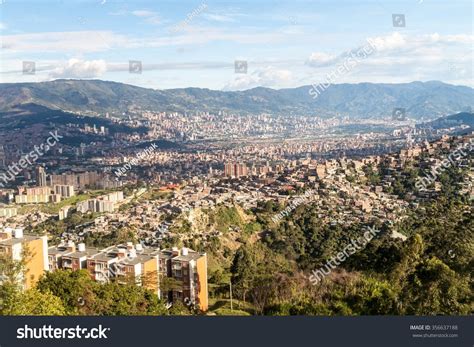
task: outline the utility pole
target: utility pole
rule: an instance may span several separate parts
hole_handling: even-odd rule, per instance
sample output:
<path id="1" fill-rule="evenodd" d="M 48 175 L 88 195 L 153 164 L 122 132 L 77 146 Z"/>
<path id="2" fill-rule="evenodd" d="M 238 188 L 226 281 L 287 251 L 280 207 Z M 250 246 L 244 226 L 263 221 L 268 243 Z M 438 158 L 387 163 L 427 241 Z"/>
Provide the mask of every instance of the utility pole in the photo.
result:
<path id="1" fill-rule="evenodd" d="M 233 312 L 233 306 L 232 291 L 232 284 L 231 279 L 229 283 L 230 293 L 230 298 L 231 312 Z"/>

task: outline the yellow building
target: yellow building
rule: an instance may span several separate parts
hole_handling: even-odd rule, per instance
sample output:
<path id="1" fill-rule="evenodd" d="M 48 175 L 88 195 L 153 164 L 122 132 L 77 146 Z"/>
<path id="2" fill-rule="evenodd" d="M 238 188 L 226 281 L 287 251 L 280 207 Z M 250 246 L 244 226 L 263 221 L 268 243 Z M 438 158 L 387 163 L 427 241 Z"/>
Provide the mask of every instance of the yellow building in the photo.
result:
<path id="1" fill-rule="evenodd" d="M 167 293 L 161 291 L 160 296 L 166 298 L 170 301 L 182 301 L 186 304 L 195 304 L 199 306 L 200 310 L 204 311 L 208 311 L 208 293 L 207 270 L 207 257 L 206 253 L 200 253 L 184 247 L 181 249 L 175 248 L 169 249 L 161 250 L 159 256 L 160 266 L 159 270 L 162 277 L 166 276 L 174 279 L 182 283 L 181 288 L 176 288 Z"/>
<path id="2" fill-rule="evenodd" d="M 24 277 L 18 279 L 22 282 L 24 289 L 28 289 L 34 286 L 43 273 L 49 269 L 48 256 L 48 248 L 46 236 L 24 235 L 22 229 L 17 229 L 5 228 L 4 231 L 0 232 L 0 253 L 14 260 L 19 261 L 21 260 L 25 250 L 27 250 L 28 254 L 26 268 L 26 272 Z"/>

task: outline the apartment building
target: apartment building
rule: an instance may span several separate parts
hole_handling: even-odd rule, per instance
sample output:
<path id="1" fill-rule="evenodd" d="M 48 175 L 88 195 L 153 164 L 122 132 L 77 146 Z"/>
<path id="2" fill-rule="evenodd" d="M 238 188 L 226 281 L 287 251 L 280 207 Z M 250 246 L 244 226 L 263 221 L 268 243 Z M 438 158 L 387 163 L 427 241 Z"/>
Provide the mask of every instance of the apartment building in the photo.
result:
<path id="1" fill-rule="evenodd" d="M 49 270 L 47 239 L 46 236 L 24 235 L 22 229 L 5 228 L 4 230 L 0 232 L 0 254 L 6 256 L 15 261 L 20 261 L 25 251 L 27 251 L 28 255 L 26 267 L 26 274 L 18 279 L 23 285 L 24 289 L 28 289 L 34 286 L 43 273 Z M 0 283 L 2 278 L 0 273 Z"/>
<path id="2" fill-rule="evenodd" d="M 69 198 L 75 195 L 74 185 L 54 185 L 53 188 L 54 192 L 64 198 Z"/>
<path id="3" fill-rule="evenodd" d="M 203 312 L 208 310 L 208 294 L 207 271 L 207 257 L 206 253 L 200 253 L 183 247 L 181 250 L 175 247 L 173 248 L 160 251 L 159 259 L 160 261 L 160 275 L 169 277 L 181 282 L 181 288 L 172 290 L 167 293 L 160 293 L 163 297 L 167 297 L 169 301 L 181 300 L 187 303 L 189 302 L 197 304 Z"/>
<path id="4" fill-rule="evenodd" d="M 60 208 L 58 212 L 58 218 L 59 220 L 63 220 L 69 216 L 71 212 L 71 206 L 65 206 L 61 208 Z"/>
<path id="5" fill-rule="evenodd" d="M 13 217 L 17 215 L 17 208 L 13 207 L 8 207 L 0 206 L 0 218 L 5 217 L 3 218 L 8 218 Z"/>
<path id="6" fill-rule="evenodd" d="M 116 204 L 114 203 L 115 202 L 98 199 L 90 199 L 78 203 L 76 206 L 77 211 L 84 213 L 90 212 L 97 213 L 109 212 L 110 213 L 115 211 Z"/>
<path id="7" fill-rule="evenodd" d="M 141 244 L 133 245 L 130 241 L 127 244 L 109 247 L 90 257 L 87 261 L 87 267 L 93 279 L 100 282 L 108 281 L 111 278 L 116 278 L 121 283 L 133 281 L 135 283 L 143 286 L 154 291 L 159 295 L 158 261 L 159 249 L 144 249 Z"/>
<path id="8" fill-rule="evenodd" d="M 123 200 L 124 198 L 124 196 L 123 191 L 117 191 L 105 195 L 101 197 L 104 200 L 114 202 L 119 202 Z"/>
<path id="9" fill-rule="evenodd" d="M 99 197 L 98 198 L 86 200 L 78 203 L 76 206 L 77 211 L 82 212 L 80 213 L 95 212 L 99 213 L 106 212 L 114 212 L 117 207 L 117 203 L 123 200 L 124 196 L 122 191 L 113 192 Z"/>
<path id="10" fill-rule="evenodd" d="M 40 166 L 36 168 L 36 179 L 38 186 L 43 187 L 47 185 L 47 178 L 46 173 L 44 167 Z"/>
<path id="11" fill-rule="evenodd" d="M 15 202 L 18 204 L 25 204 L 29 203 L 31 204 L 38 203 L 47 203 L 51 202 L 56 203 L 61 201 L 61 195 L 54 193 L 51 187 L 43 186 L 45 187 L 18 187 L 18 195 L 15 196 Z"/>
<path id="12" fill-rule="evenodd" d="M 228 177 L 236 177 L 247 176 L 249 173 L 248 167 L 244 164 L 238 163 L 225 163 L 224 166 L 224 175 Z"/>
<path id="13" fill-rule="evenodd" d="M 65 269 L 76 270 L 87 269 L 87 260 L 92 256 L 93 256 L 101 251 L 99 249 L 95 248 L 86 247 L 84 243 L 80 243 L 76 246 L 74 242 L 70 241 L 69 242 L 48 248 L 48 255 L 50 263 L 50 269 L 53 271 L 57 269 Z"/>
<path id="14" fill-rule="evenodd" d="M 102 175 L 94 171 L 91 172 L 87 171 L 86 172 L 76 173 L 72 173 L 66 174 L 66 173 L 58 175 L 59 174 L 50 174 L 50 183 L 52 186 L 57 185 L 72 185 L 76 189 L 82 189 L 88 186 L 92 186 L 96 184 L 102 177 Z"/>
<path id="15" fill-rule="evenodd" d="M 71 242 L 56 246 L 50 247 L 48 251 L 49 265 L 49 270 L 64 269 L 76 270 L 85 269 L 89 272 L 91 278 L 98 282 L 105 283 L 113 279 L 121 283 L 128 283 L 132 282 L 154 291 L 161 298 L 166 299 L 170 302 L 180 301 L 197 304 L 202 311 L 206 311 L 208 307 L 207 260 L 206 253 L 199 253 L 186 248 L 179 249 L 177 248 L 161 250 L 157 248 L 145 248 L 140 244 L 128 243 L 109 247 L 100 250 L 96 248 L 89 248 L 82 244 L 76 246 Z M 170 290 L 162 288 L 160 284 L 164 277 L 174 278 L 181 287 Z"/>
<path id="16" fill-rule="evenodd" d="M 69 242 L 48 248 L 48 255 L 50 264 L 49 268 L 52 272 L 57 269 L 66 269 L 75 270 L 86 269 L 94 280 L 103 283 L 107 282 L 113 278 L 125 281 L 128 278 L 136 280 L 136 284 L 143 285 L 149 289 L 154 290 L 158 295 L 158 249 L 143 249 L 141 244 L 134 245 L 130 242 L 126 244 L 122 245 L 113 246 L 103 249 L 88 247 L 81 243 L 76 246 L 73 242 Z"/>
<path id="17" fill-rule="evenodd" d="M 114 189 L 119 188 L 123 186 L 123 182 L 119 180 L 110 179 L 107 177 L 104 178 L 96 182 L 95 186 L 99 189 Z"/>

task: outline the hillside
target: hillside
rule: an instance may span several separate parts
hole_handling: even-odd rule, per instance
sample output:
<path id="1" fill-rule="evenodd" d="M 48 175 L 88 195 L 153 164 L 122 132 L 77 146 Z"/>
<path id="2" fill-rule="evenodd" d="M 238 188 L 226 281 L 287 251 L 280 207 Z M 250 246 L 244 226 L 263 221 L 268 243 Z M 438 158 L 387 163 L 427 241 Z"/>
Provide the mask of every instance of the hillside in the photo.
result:
<path id="1" fill-rule="evenodd" d="M 117 116 L 135 109 L 190 112 L 195 111 L 226 111 L 242 113 L 303 114 L 323 117 L 346 116 L 357 118 L 385 117 L 390 116 L 394 108 L 405 108 L 408 117 L 418 119 L 422 117 L 433 119 L 438 117 L 463 111 L 468 107 L 474 107 L 474 89 L 462 86 L 455 86 L 439 82 L 416 82 L 401 84 L 377 84 L 369 83 L 332 85 L 315 99 L 309 94 L 310 86 L 304 86 L 297 88 L 276 90 L 260 87 L 243 91 L 223 91 L 195 88 L 160 90 L 147 89 L 120 83 L 97 80 L 57 80 L 52 82 L 0 84 L 0 111 L 8 111 L 20 104 L 38 104 L 53 109 L 59 109 L 76 112 L 92 111 L 99 113 L 108 112 Z"/>
<path id="2" fill-rule="evenodd" d="M 428 125 L 431 127 L 436 129 L 441 128 L 445 128 L 453 126 L 465 125 L 474 128 L 474 113 L 464 112 L 459 113 L 439 118 L 433 121 L 427 123 L 422 125 Z"/>

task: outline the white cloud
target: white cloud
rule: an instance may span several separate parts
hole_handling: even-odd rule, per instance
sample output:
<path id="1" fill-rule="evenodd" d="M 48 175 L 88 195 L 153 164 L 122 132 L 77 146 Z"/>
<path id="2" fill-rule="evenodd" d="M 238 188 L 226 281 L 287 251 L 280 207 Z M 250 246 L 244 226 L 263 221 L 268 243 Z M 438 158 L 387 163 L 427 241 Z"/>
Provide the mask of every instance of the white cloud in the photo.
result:
<path id="1" fill-rule="evenodd" d="M 189 70 L 195 70 L 200 71 L 208 69 L 212 70 L 219 69 L 230 69 L 234 67 L 233 63 L 227 62 L 221 62 L 217 61 L 211 62 L 179 62 L 157 63 L 153 63 L 146 61 L 142 61 L 142 68 L 144 73 L 147 71 L 166 71 Z M 121 63 L 118 62 L 114 63 L 107 63 L 107 72 L 119 72 L 128 71 L 129 67 L 128 63 Z"/>
<path id="2" fill-rule="evenodd" d="M 98 77 L 106 72 L 105 77 L 122 81 L 128 74 L 128 59 L 140 59 L 150 48 L 173 47 L 180 49 L 199 49 L 214 42 L 232 43 L 237 47 L 255 44 L 265 48 L 282 45 L 302 39 L 308 36 L 289 36 L 277 31 L 262 31 L 246 28 L 237 31 L 226 28 L 198 25 L 188 25 L 177 34 L 165 36 L 144 36 L 124 35 L 109 31 L 50 32 L 29 34 L 3 35 L 4 55 L 0 75 L 5 81 L 20 81 L 29 76 L 21 76 L 21 61 L 27 57 L 36 55 L 47 57 L 48 61 L 41 59 L 36 62 L 38 75 L 52 78 L 81 76 Z M 473 35 L 446 35 L 435 33 L 420 35 L 395 32 L 370 38 L 376 48 L 376 52 L 366 57 L 348 73 L 341 76 L 335 83 L 380 82 L 409 82 L 415 80 L 441 80 L 453 84 L 473 85 L 472 72 L 472 55 Z M 364 46 L 360 46 L 344 51 L 316 51 L 305 56 L 302 50 L 296 51 L 286 59 L 281 55 L 269 52 L 262 61 L 257 52 L 249 65 L 249 73 L 245 75 L 233 74 L 233 61 L 224 55 L 220 60 L 201 60 L 190 53 L 175 60 L 162 58 L 143 60 L 143 71 L 168 71 L 177 78 L 168 87 L 199 85 L 215 88 L 225 85 L 225 89 L 244 89 L 260 86 L 276 88 L 292 87 L 319 82 L 352 53 Z M 111 60 L 106 65 L 93 63 L 87 66 L 87 62 L 98 58 L 88 54 L 106 51 Z M 200 77 L 185 77 L 176 70 L 205 71 L 212 77 L 205 81 Z M 63 56 L 85 59 L 75 63 L 60 61 Z M 137 18 L 144 20 L 150 17 L 151 13 L 139 11 Z M 7 65 L 6 60 L 15 62 Z"/>
<path id="3" fill-rule="evenodd" d="M 423 60 L 438 61 L 449 55 L 454 57 L 457 53 L 469 51 L 470 47 L 474 44 L 474 35 L 440 35 L 436 33 L 428 35 L 405 35 L 397 32 L 388 35 L 368 38 L 367 40 L 374 47 L 376 52 L 367 60 L 367 64 L 373 63 L 377 58 L 382 64 L 385 59 L 399 60 L 401 62 L 408 60 L 418 61 Z M 348 56 L 351 52 L 355 52 L 364 46 L 360 46 L 338 55 L 331 55 L 324 52 L 313 52 L 309 57 L 307 63 L 310 66 L 316 67 L 334 65 L 340 62 Z"/>
<path id="4" fill-rule="evenodd" d="M 108 31 L 76 31 L 72 32 L 52 32 L 34 33 L 14 35 L 7 35 L 3 36 L 3 48 L 5 53 L 34 52 L 40 53 L 49 52 L 59 52 L 64 54 L 69 53 L 88 53 L 108 50 L 112 48 L 123 47 L 129 43 L 129 39 L 124 36 Z"/>
<path id="5" fill-rule="evenodd" d="M 137 10 L 130 12 L 134 15 L 140 17 L 148 17 L 156 15 L 156 13 L 152 11 L 144 10 Z"/>
<path id="6" fill-rule="evenodd" d="M 337 56 L 321 52 L 315 52 L 310 55 L 310 56 L 308 60 L 308 64 L 311 65 L 315 66 L 332 64 L 337 60 Z"/>
<path id="7" fill-rule="evenodd" d="M 273 67 L 269 66 L 265 68 L 257 70 L 250 74 L 238 74 L 233 81 L 224 86 L 223 90 L 243 90 L 260 86 L 267 87 L 280 87 L 289 84 L 292 80 L 292 74 L 290 71 L 281 69 L 276 69 Z"/>
<path id="8" fill-rule="evenodd" d="M 161 24 L 162 20 L 158 13 L 154 11 L 144 10 L 137 10 L 129 11 L 122 9 L 119 10 L 111 12 L 109 12 L 108 15 L 113 16 L 124 16 L 131 15 L 137 17 L 143 18 L 145 22 L 149 23 L 154 25 Z"/>
<path id="9" fill-rule="evenodd" d="M 187 25 L 178 35 L 161 36 L 135 37 L 118 34 L 111 31 L 88 31 L 54 32 L 31 33 L 3 36 L 3 53 L 10 54 L 29 52 L 41 53 L 50 52 L 58 52 L 62 54 L 69 54 L 74 55 L 106 51 L 114 49 L 130 49 L 151 48 L 206 44 L 215 41 L 227 41 L 242 44 L 266 44 L 283 40 L 285 35 L 278 33 L 257 33 L 253 32 L 241 33 L 209 27 L 203 27 Z"/>
<path id="10" fill-rule="evenodd" d="M 136 10 L 131 12 L 131 14 L 137 17 L 141 17 L 145 19 L 145 23 L 146 22 L 150 24 L 156 25 L 161 23 L 161 19 L 157 12 L 146 10 Z"/>
<path id="11" fill-rule="evenodd" d="M 399 50 L 407 47 L 408 43 L 407 38 L 398 32 L 395 32 L 390 35 L 371 38 L 371 40 L 374 44 L 376 48 L 379 52 L 394 50 Z M 417 40 L 414 37 L 413 40 Z"/>
<path id="12" fill-rule="evenodd" d="M 388 81 L 439 80 L 459 84 L 472 85 L 473 81 L 469 81 L 470 76 L 472 80 L 472 47 L 474 43 L 474 35 L 441 35 L 437 33 L 421 35 L 409 35 L 396 32 L 387 35 L 374 37 L 366 39 L 375 50 L 358 61 L 347 75 L 341 76 L 337 83 L 360 81 Z M 337 55 L 332 55 L 325 52 L 313 52 L 306 61 L 306 65 L 318 69 L 318 75 L 312 76 L 321 79 L 345 61 L 352 54 L 360 50 L 363 46 L 341 53 Z M 458 68 L 449 70 L 443 67 L 455 63 Z"/>
<path id="13" fill-rule="evenodd" d="M 230 16 L 221 14 L 210 13 L 206 13 L 205 15 L 204 13 L 204 17 L 209 20 L 219 22 L 235 22 L 235 19 Z"/>
<path id="14" fill-rule="evenodd" d="M 103 60 L 86 60 L 74 58 L 67 61 L 50 60 L 36 61 L 36 74 L 45 80 L 49 80 L 59 78 L 95 78 L 103 76 L 110 73 L 129 73 L 129 62 L 107 62 Z M 208 62 L 175 62 L 157 63 L 146 61 L 142 61 L 143 74 L 156 71 L 178 71 L 182 70 L 195 71 L 212 70 L 210 71 L 221 70 L 226 70 L 231 71 L 234 67 L 233 62 L 218 61 Z M 2 60 L 2 69 L 0 71 L 0 80 L 5 78 L 4 82 L 11 81 L 15 82 L 15 78 L 21 77 L 22 73 L 22 60 L 14 59 Z"/>
<path id="15" fill-rule="evenodd" d="M 6 29 L 6 25 L 4 23 L 0 22 L 0 30 L 2 30 Z"/>
<path id="16" fill-rule="evenodd" d="M 52 70 L 49 74 L 51 78 L 93 78 L 102 76 L 107 70 L 107 63 L 103 60 L 93 60 L 89 61 L 76 59 L 70 59 L 67 63 Z"/>

